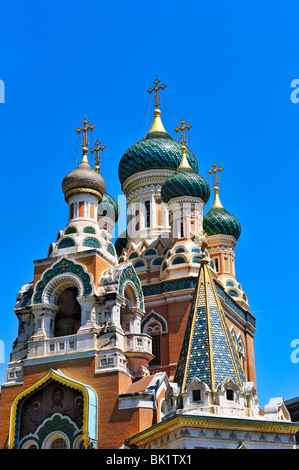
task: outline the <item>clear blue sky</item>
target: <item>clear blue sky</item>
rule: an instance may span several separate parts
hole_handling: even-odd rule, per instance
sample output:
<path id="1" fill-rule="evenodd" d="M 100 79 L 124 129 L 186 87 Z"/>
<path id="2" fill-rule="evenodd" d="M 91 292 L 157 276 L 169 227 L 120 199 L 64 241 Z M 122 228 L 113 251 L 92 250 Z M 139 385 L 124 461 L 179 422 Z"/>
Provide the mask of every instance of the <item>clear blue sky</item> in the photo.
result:
<path id="1" fill-rule="evenodd" d="M 149 97 L 146 92 L 157 75 L 166 86 L 162 108 L 164 124 L 170 134 L 182 117 L 192 124 L 190 146 L 199 159 L 200 172 L 204 177 L 214 161 L 224 166 L 221 195 L 223 205 L 241 220 L 242 232 L 236 251 L 237 278 L 248 295 L 251 310 L 258 320 L 255 341 L 258 394 L 262 408 L 271 397 L 281 396 L 288 399 L 299 395 L 299 364 L 291 361 L 291 341 L 299 337 L 298 311 L 297 256 L 298 235 L 297 186 L 299 142 L 299 105 L 291 102 L 291 81 L 299 78 L 299 41 L 298 26 L 299 4 L 295 1 L 190 0 L 185 4 L 176 0 L 167 0 L 156 3 L 145 1 L 54 1 L 5 2 L 1 7 L 0 78 L 5 84 L 5 103 L 0 104 L 1 177 L 1 292 L 0 337 L 5 343 L 5 362 L 9 361 L 11 346 L 17 335 L 17 320 L 13 310 L 18 289 L 33 278 L 33 260 L 46 257 L 49 245 L 67 222 L 67 209 L 61 189 L 62 178 L 73 168 L 77 147 L 77 136 L 74 131 L 85 117 L 97 126 L 94 136 L 105 144 L 104 174 L 108 192 L 116 196 L 121 193 L 117 172 L 118 162 L 126 148 L 144 136 L 148 123 L 146 111 Z M 0 378 L 2 384 L 6 364 L 0 364 Z"/>

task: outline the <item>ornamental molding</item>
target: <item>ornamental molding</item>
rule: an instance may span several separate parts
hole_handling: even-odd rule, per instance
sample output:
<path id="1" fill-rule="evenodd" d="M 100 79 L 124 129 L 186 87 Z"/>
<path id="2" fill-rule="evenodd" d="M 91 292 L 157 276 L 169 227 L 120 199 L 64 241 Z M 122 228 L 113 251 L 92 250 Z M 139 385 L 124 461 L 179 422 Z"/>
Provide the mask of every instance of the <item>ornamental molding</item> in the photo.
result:
<path id="1" fill-rule="evenodd" d="M 58 285 L 75 284 L 78 289 L 80 296 L 88 296 L 94 292 L 93 285 L 93 278 L 92 274 L 87 272 L 85 266 L 77 262 L 72 261 L 65 257 L 62 258 L 43 273 L 41 278 L 35 285 L 33 297 L 33 304 L 49 303 L 52 296 Z"/>
<path id="2" fill-rule="evenodd" d="M 158 169 L 156 170 L 152 169 L 141 172 L 136 173 L 127 178 L 123 184 L 123 189 L 124 193 L 128 195 L 134 190 L 140 186 L 145 184 L 149 182 L 162 184 L 171 176 L 175 173 L 175 170 L 167 169 Z"/>

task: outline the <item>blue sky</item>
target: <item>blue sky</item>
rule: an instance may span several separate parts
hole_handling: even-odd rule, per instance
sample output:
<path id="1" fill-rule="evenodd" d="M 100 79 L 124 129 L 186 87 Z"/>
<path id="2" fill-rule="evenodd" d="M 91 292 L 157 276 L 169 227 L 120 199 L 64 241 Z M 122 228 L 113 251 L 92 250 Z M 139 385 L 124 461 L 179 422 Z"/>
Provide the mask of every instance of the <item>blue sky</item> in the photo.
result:
<path id="1" fill-rule="evenodd" d="M 54 2 L 11 2 L 1 6 L 0 80 L 5 83 L 5 103 L 0 103 L 0 135 L 2 176 L 1 287 L 0 339 L 5 342 L 5 362 L 9 361 L 11 346 L 17 335 L 17 320 L 13 310 L 18 289 L 33 278 L 33 260 L 46 257 L 48 246 L 67 222 L 67 208 L 61 189 L 62 178 L 74 167 L 78 157 L 77 136 L 74 131 L 86 116 L 97 127 L 93 135 L 106 145 L 102 168 L 109 192 L 116 197 L 121 193 L 117 172 L 118 163 L 126 148 L 143 137 L 150 124 L 152 106 L 148 108 L 149 96 L 146 92 L 156 76 L 168 86 L 163 93 L 162 111 L 164 124 L 170 135 L 182 117 L 192 124 L 189 145 L 199 160 L 200 173 L 210 181 L 207 172 L 215 160 L 224 167 L 220 193 L 223 205 L 240 220 L 243 230 L 236 249 L 236 276 L 248 296 L 251 310 L 258 320 L 255 341 L 258 394 L 262 408 L 271 397 L 281 396 L 288 399 L 299 395 L 299 364 L 291 361 L 291 342 L 299 337 L 298 314 L 297 260 L 298 224 L 297 203 L 299 135 L 299 105 L 291 101 L 291 81 L 299 78 L 298 51 L 298 1 L 191 0 L 185 4 L 176 0 L 154 3 L 146 1 L 90 1 L 85 4 L 75 0 Z M 0 380 L 2 384 L 6 364 L 0 364 Z"/>

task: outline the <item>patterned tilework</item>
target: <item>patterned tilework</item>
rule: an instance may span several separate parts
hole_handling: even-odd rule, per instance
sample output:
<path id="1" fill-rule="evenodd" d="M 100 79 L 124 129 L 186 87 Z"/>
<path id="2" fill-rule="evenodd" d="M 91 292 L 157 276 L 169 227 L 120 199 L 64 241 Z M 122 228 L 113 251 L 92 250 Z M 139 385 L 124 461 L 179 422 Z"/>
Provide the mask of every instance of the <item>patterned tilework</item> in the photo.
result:
<path id="1" fill-rule="evenodd" d="M 88 226 L 83 229 L 83 233 L 95 234 L 96 232 L 94 228 L 89 226 Z"/>
<path id="2" fill-rule="evenodd" d="M 83 266 L 63 257 L 59 262 L 55 263 L 52 267 L 44 272 L 41 279 L 37 282 L 33 299 L 33 304 L 38 304 L 42 302 L 42 296 L 44 289 L 49 281 L 55 277 L 60 275 L 64 273 L 71 273 L 79 277 L 82 282 L 84 291 L 83 292 L 83 296 L 90 295 L 92 291 L 92 287 L 89 274 L 85 272 Z"/>
<path id="3" fill-rule="evenodd" d="M 68 227 L 65 231 L 65 235 L 76 233 L 77 233 L 77 231 L 75 227 Z"/>
<path id="4" fill-rule="evenodd" d="M 208 289 L 209 293 L 209 300 L 211 323 L 212 341 L 213 357 L 215 381 L 216 386 L 227 377 L 230 376 L 238 383 L 238 378 L 235 370 L 234 363 L 237 367 L 239 376 L 242 383 L 246 381 L 234 345 L 233 346 L 231 335 L 229 331 L 224 317 L 222 311 L 219 311 L 216 302 L 213 291 L 209 283 Z"/>
<path id="5" fill-rule="evenodd" d="M 205 265 L 201 265 L 198 278 L 198 283 L 194 292 L 193 299 L 180 355 L 174 380 L 184 389 L 191 382 L 193 377 L 197 377 L 207 384 L 211 389 L 218 386 L 226 377 L 230 376 L 237 382 L 241 383 L 245 381 L 245 377 L 235 348 L 232 341 L 220 303 L 216 299 L 217 293 L 212 279 L 210 275 L 209 267 Z M 208 299 L 206 296 L 206 289 L 205 284 L 207 287 Z"/>
<path id="6" fill-rule="evenodd" d="M 90 237 L 84 240 L 82 245 L 87 247 L 100 248 L 101 248 L 101 244 L 100 243 L 97 239 Z"/>
<path id="7" fill-rule="evenodd" d="M 62 249 L 75 246 L 75 243 L 73 239 L 69 237 L 65 238 L 63 238 L 59 243 L 58 245 L 58 249 Z"/>
<path id="8" fill-rule="evenodd" d="M 177 169 L 181 161 L 181 143 L 175 140 L 169 135 L 163 132 L 154 132 L 148 134 L 145 138 L 128 148 L 122 157 L 119 164 L 118 173 L 121 184 L 130 176 L 136 173 L 147 170 L 152 169 L 167 168 L 175 170 Z M 198 170 L 198 166 L 196 158 L 192 152 L 187 148 L 186 156 L 191 167 L 197 172 Z"/>
<path id="9" fill-rule="evenodd" d="M 168 292 L 187 289 L 190 288 L 195 288 L 197 280 L 197 277 L 190 277 L 181 279 L 177 279 L 169 281 L 164 282 L 159 284 L 154 284 L 147 286 L 143 286 L 144 297 L 163 294 L 164 292 Z M 215 287 L 219 296 L 222 297 L 226 304 L 230 307 L 242 318 L 249 323 L 255 327 L 256 323 L 255 317 L 249 312 L 244 311 L 243 309 L 239 307 L 223 289 L 219 284 L 215 282 Z M 165 268 L 168 266 L 165 262 Z"/>
<path id="10" fill-rule="evenodd" d="M 162 187 L 161 191 L 161 195 L 163 202 L 168 203 L 171 199 L 184 196 L 188 196 L 202 199 L 205 203 L 209 200 L 210 194 L 210 189 L 209 185 L 205 179 L 199 175 L 192 169 L 183 168 L 178 170 L 175 174 L 165 181 Z"/>
<path id="11" fill-rule="evenodd" d="M 144 299 L 143 292 L 141 286 L 141 284 L 135 270 L 131 267 L 133 266 L 128 266 L 123 270 L 119 280 L 119 294 L 122 298 L 124 294 L 124 292 L 125 284 L 129 281 L 133 283 L 135 286 L 138 293 L 140 308 L 140 310 L 144 311 Z"/>
<path id="12" fill-rule="evenodd" d="M 125 232 L 125 236 L 122 236 L 122 234 L 116 239 L 115 244 L 116 251 L 118 256 L 121 256 L 123 248 L 125 248 L 127 245 L 127 232 Z"/>
<path id="13" fill-rule="evenodd" d="M 98 217 L 108 217 L 116 223 L 118 221 L 119 215 L 119 206 L 117 202 L 112 196 L 107 193 L 105 193 L 102 198 L 98 206 Z"/>
<path id="14" fill-rule="evenodd" d="M 108 251 L 111 255 L 115 256 L 115 250 L 112 244 L 110 242 L 107 246 L 107 253 Z"/>
<path id="15" fill-rule="evenodd" d="M 223 208 L 213 208 L 203 217 L 203 228 L 205 232 L 209 235 L 221 234 L 230 235 L 234 236 L 237 240 L 240 236 L 241 232 L 241 227 L 240 223 L 237 218 L 232 215 L 227 211 Z"/>

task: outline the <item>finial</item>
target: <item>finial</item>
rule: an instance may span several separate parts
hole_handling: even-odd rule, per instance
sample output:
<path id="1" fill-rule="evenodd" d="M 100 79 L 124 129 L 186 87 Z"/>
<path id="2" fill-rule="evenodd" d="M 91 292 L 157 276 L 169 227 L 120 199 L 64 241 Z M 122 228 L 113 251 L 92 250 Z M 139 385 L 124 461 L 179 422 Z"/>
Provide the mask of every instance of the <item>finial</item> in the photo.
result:
<path id="1" fill-rule="evenodd" d="M 188 123 L 185 127 L 186 121 L 182 119 L 180 123 L 182 125 L 179 127 L 177 126 L 174 130 L 174 132 L 179 133 L 181 130 L 181 140 L 182 144 L 181 148 L 182 152 L 182 157 L 181 162 L 178 168 L 178 169 L 182 168 L 186 168 L 191 169 L 191 167 L 188 162 L 186 155 L 186 145 L 187 138 L 185 134 L 185 130 L 189 130 L 193 127 L 189 124 Z"/>
<path id="2" fill-rule="evenodd" d="M 146 91 L 149 93 L 155 92 L 154 103 L 155 101 L 155 109 L 158 109 L 160 104 L 161 99 L 160 98 L 158 94 L 158 92 L 160 89 L 162 90 L 167 87 L 165 86 L 167 85 L 163 84 L 160 86 L 158 86 L 158 83 L 160 83 L 160 80 L 157 79 L 157 74 L 156 76 L 156 80 L 153 82 L 155 86 L 154 88 L 150 88 Z"/>
<path id="3" fill-rule="evenodd" d="M 99 165 L 101 158 L 99 155 L 99 151 L 101 151 L 103 152 L 106 147 L 104 145 L 100 145 L 101 143 L 98 139 L 95 143 L 95 145 L 90 151 L 92 154 L 96 152 L 95 159 L 95 164 L 96 164 L 95 168 L 95 172 L 99 173 L 100 168 Z"/>
<path id="4" fill-rule="evenodd" d="M 190 233 L 190 236 L 191 240 L 195 242 L 198 246 L 201 251 L 201 264 L 206 264 L 210 261 L 208 261 L 206 253 L 205 253 L 208 247 L 208 238 L 206 232 L 205 233 L 203 229 L 201 235 L 197 235 L 193 233 Z"/>
<path id="5" fill-rule="evenodd" d="M 87 132 L 89 131 L 93 132 L 92 131 L 97 127 L 92 124 L 91 123 L 88 127 L 89 120 L 85 117 L 84 121 L 82 122 L 83 126 L 82 128 L 78 127 L 79 128 L 75 131 L 79 136 L 82 132 L 83 133 L 83 137 L 81 140 L 82 151 L 83 155 L 81 163 L 88 163 L 87 154 L 88 149 L 87 148 L 89 144 L 88 141 L 89 141 L 89 137 L 87 136 Z"/>
<path id="6" fill-rule="evenodd" d="M 215 162 L 212 166 L 215 168 L 209 170 L 208 173 L 208 174 L 212 175 L 210 174 L 214 173 L 214 178 L 213 180 L 214 186 L 218 186 L 219 182 L 219 178 L 217 174 L 218 172 L 220 173 L 222 172 L 224 168 L 221 167 L 217 168 L 218 164 L 216 163 Z"/>
<path id="7" fill-rule="evenodd" d="M 214 173 L 213 184 L 214 182 L 214 190 L 215 196 L 214 203 L 212 207 L 213 208 L 223 208 L 223 207 L 220 201 L 219 194 L 219 186 L 218 188 L 219 182 L 219 178 L 217 174 L 222 172 L 224 168 L 222 167 L 217 168 L 218 164 L 216 163 L 215 162 L 212 166 L 214 167 L 208 171 L 208 174 L 210 174 Z"/>

